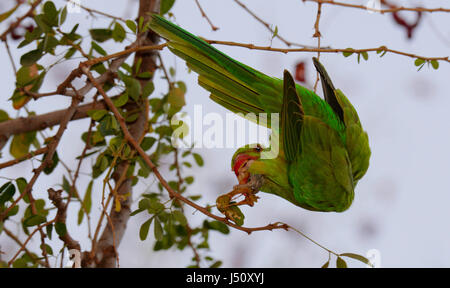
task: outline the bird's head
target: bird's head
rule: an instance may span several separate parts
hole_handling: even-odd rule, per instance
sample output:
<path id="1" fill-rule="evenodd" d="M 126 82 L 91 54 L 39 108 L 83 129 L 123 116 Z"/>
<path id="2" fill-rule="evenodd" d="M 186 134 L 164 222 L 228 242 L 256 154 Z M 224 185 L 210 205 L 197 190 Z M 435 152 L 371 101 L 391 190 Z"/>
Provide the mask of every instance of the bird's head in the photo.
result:
<path id="1" fill-rule="evenodd" d="M 248 169 L 251 163 L 256 160 L 259 160 L 264 149 L 260 144 L 253 144 L 251 145 L 247 145 L 238 149 L 233 156 L 232 160 L 231 167 L 238 179 L 241 184 L 248 182 L 250 174 L 248 173 Z"/>

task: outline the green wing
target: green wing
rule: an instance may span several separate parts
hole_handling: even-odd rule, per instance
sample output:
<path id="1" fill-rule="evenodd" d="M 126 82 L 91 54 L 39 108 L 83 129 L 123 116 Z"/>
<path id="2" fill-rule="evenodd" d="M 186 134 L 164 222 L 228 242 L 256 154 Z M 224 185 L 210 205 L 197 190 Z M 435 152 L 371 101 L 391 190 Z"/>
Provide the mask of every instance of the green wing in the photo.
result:
<path id="1" fill-rule="evenodd" d="M 363 129 L 356 110 L 347 98 L 340 90 L 335 88 L 323 65 L 319 62 L 317 58 L 313 58 L 313 61 L 316 68 L 320 75 L 324 94 L 325 101 L 329 104 L 346 128 L 344 136 L 345 142 L 352 168 L 353 181 L 356 183 L 366 172 L 369 166 L 369 161 L 371 153 L 368 141 L 368 135 Z"/>
<path id="2" fill-rule="evenodd" d="M 352 171 L 353 179 L 356 185 L 357 181 L 363 177 L 369 166 L 369 161 L 371 154 L 368 139 L 368 134 L 363 129 L 356 110 L 344 94 L 338 89 L 334 91 L 337 99 L 343 109 L 344 121 L 346 128 L 346 145 L 352 166 Z"/>
<path id="3" fill-rule="evenodd" d="M 351 205 L 354 195 L 354 188 L 350 160 L 346 149 L 337 132 L 319 119 L 311 116 L 305 116 L 303 120 L 300 140 L 301 144 L 301 151 L 294 162 L 289 165 L 289 180 L 294 189 L 294 196 L 300 206 L 310 210 L 327 211 L 344 211 Z"/>
<path id="4" fill-rule="evenodd" d="M 281 114 L 281 127 L 284 151 L 286 160 L 290 161 L 294 160 L 300 151 L 300 138 L 304 113 L 301 100 L 297 93 L 295 84 L 293 79 L 289 72 L 285 69 L 284 75 L 283 104 Z"/>

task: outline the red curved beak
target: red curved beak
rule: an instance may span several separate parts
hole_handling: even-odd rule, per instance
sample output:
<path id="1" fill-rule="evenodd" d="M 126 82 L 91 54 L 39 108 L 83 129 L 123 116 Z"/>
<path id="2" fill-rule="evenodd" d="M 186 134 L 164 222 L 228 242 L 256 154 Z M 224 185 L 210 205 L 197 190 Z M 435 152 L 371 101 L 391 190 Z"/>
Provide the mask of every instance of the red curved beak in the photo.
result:
<path id="1" fill-rule="evenodd" d="M 239 174 L 239 169 L 249 160 L 256 160 L 257 158 L 256 156 L 252 156 L 245 154 L 241 154 L 236 157 L 235 162 L 233 169 L 237 177 Z"/>

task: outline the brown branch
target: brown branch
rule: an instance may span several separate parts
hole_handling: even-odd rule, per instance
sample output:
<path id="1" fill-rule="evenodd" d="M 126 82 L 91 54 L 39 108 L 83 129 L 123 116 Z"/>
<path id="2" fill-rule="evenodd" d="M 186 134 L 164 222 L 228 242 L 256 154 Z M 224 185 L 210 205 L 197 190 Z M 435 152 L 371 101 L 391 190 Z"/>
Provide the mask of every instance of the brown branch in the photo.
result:
<path id="1" fill-rule="evenodd" d="M 331 53 L 354 52 L 352 53 L 373 52 L 388 52 L 392 53 L 413 58 L 419 58 L 428 61 L 433 61 L 431 60 L 450 62 L 449 56 L 434 57 L 430 57 L 418 55 L 412 53 L 404 52 L 397 50 L 391 49 L 385 46 L 374 48 L 353 49 L 353 48 L 320 48 L 275 48 L 268 46 L 259 46 L 252 44 L 234 42 L 230 41 L 226 41 L 212 40 L 203 38 L 203 40 L 211 44 L 215 44 L 241 47 L 249 49 L 268 51 L 285 53 L 298 52 L 310 52 Z"/>
<path id="2" fill-rule="evenodd" d="M 49 198 L 57 209 L 57 213 L 55 217 L 55 223 L 62 223 L 66 226 L 67 210 L 67 206 L 62 200 L 62 190 L 55 190 L 51 188 L 48 191 L 48 196 Z M 70 235 L 68 231 L 63 235 L 59 235 L 59 237 L 69 249 L 75 249 L 81 252 L 81 248 L 79 242 L 73 239 Z"/>
<path id="3" fill-rule="evenodd" d="M 214 25 L 202 8 L 198 0 L 195 0 L 196 3 L 201 13 L 202 17 L 204 17 L 207 21 L 211 27 L 212 30 L 215 31 L 219 29 L 219 28 Z"/>
<path id="4" fill-rule="evenodd" d="M 319 25 L 321 14 L 322 7 L 322 3 L 318 3 L 316 20 L 314 26 L 315 32 L 313 36 L 313 37 L 317 38 L 318 45 L 318 49 L 320 50 L 321 46 L 321 33 L 319 29 Z M 314 90 L 315 93 L 317 91 L 317 87 L 319 80 L 319 72 L 316 72 L 316 79 L 313 90 Z M 317 59 L 320 59 L 320 52 L 319 50 L 317 53 Z"/>
<path id="5" fill-rule="evenodd" d="M 19 158 L 2 163 L 0 163 L 0 169 L 1 169 L 15 165 L 23 161 L 27 160 L 36 156 L 42 154 L 46 153 L 48 150 L 48 146 L 45 146 L 29 153 Z"/>
<path id="6" fill-rule="evenodd" d="M 27 118 L 21 117 L 16 119 L 5 121 L 0 123 L 0 135 L 7 137 L 18 134 L 25 133 L 33 131 L 41 130 L 58 125 L 59 125 L 61 121 L 67 112 L 67 107 L 66 109 L 58 110 L 40 115 L 25 117 Z M 95 109 L 104 109 L 107 107 L 103 101 L 100 101 L 96 103 L 90 103 L 78 106 L 75 111 L 74 115 L 71 120 L 72 121 L 88 117 L 87 111 Z"/>
<path id="7" fill-rule="evenodd" d="M 450 9 L 446 8 L 434 8 L 412 7 L 402 7 L 404 6 L 394 8 L 384 9 L 380 9 L 380 10 L 372 8 L 362 5 L 352 4 L 334 1 L 332 0 L 301 0 L 304 2 L 314 2 L 324 4 L 330 4 L 332 5 L 345 7 L 352 8 L 362 9 L 380 13 L 382 14 L 387 13 L 392 13 L 402 11 L 428 12 L 432 13 L 433 12 L 450 12 Z"/>
<path id="8" fill-rule="evenodd" d="M 118 255 L 115 248 L 120 244 L 126 229 L 131 210 L 132 196 L 131 179 L 126 179 L 126 172 L 129 166 L 128 161 L 122 161 L 117 167 L 113 176 L 116 186 L 108 197 L 106 207 L 113 195 L 118 194 L 121 207 L 120 211 L 115 211 L 115 205 L 112 205 L 110 213 L 106 215 L 109 219 L 98 242 L 96 240 L 101 221 L 106 213 L 102 213 L 94 237 L 92 251 L 84 255 L 83 259 L 85 264 L 91 266 L 95 263 L 95 267 L 116 267 L 118 263 Z M 156 34 L 151 31 L 138 34 L 138 44 L 135 48 L 136 55 L 134 61 L 135 65 L 139 60 L 141 63 L 139 72 L 145 71 L 154 72 L 157 67 L 155 61 L 155 50 L 163 48 L 166 44 L 158 45 L 154 45 L 159 39 Z M 128 126 L 122 122 L 129 135 L 137 144 L 141 141 L 148 130 L 148 117 L 149 107 L 148 100 L 146 99 L 139 103 L 131 105 L 128 109 L 139 109 L 141 112 L 137 120 Z M 159 8 L 159 0 L 140 0 L 138 17 L 144 17 L 144 23 L 149 21 L 150 17 L 149 12 L 156 12 Z M 81 66 L 83 72 L 87 75 L 90 82 L 103 97 L 109 109 L 113 107 L 117 114 L 118 111 L 97 81 L 89 70 L 87 66 Z M 142 86 L 152 79 L 140 80 Z M 155 47 L 150 50 L 144 47 Z"/>

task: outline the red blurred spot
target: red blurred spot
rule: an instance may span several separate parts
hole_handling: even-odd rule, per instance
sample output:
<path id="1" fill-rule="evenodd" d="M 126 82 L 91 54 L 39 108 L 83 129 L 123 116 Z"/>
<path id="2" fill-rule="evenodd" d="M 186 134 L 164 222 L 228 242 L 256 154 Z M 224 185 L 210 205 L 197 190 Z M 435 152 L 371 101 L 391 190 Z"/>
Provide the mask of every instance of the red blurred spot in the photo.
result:
<path id="1" fill-rule="evenodd" d="M 408 39 L 412 38 L 412 35 L 414 30 L 418 25 L 420 21 L 422 14 L 422 12 L 421 11 L 417 11 L 417 17 L 415 22 L 413 23 L 409 23 L 404 20 L 399 14 L 398 12 L 394 12 L 393 15 L 393 17 L 397 24 L 406 28 L 407 34 Z"/>
<path id="2" fill-rule="evenodd" d="M 408 39 L 411 39 L 413 34 L 414 29 L 417 27 L 420 22 L 422 16 L 422 12 L 420 11 L 416 11 L 417 15 L 416 21 L 413 23 L 408 23 L 404 18 L 400 16 L 399 12 L 397 11 L 392 14 L 395 22 L 399 25 L 404 27 L 406 30 Z M 381 3 L 386 6 L 392 9 L 398 8 L 399 7 L 395 5 L 390 3 L 386 0 L 381 0 Z"/>
<path id="3" fill-rule="evenodd" d="M 305 63 L 303 62 L 298 62 L 295 69 L 295 80 L 296 80 L 300 82 L 305 82 Z"/>

